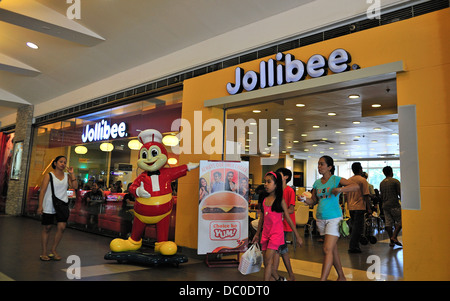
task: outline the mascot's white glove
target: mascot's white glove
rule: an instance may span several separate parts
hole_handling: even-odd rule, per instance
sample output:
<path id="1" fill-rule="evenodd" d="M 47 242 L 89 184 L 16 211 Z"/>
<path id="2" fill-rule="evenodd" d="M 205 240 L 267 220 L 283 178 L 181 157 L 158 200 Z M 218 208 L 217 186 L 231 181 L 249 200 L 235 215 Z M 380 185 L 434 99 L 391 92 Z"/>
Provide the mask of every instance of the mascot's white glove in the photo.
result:
<path id="1" fill-rule="evenodd" d="M 187 165 L 188 171 L 189 171 L 191 170 L 199 167 L 199 163 L 193 163 L 189 162 Z"/>
<path id="2" fill-rule="evenodd" d="M 144 183 L 142 181 L 140 187 L 139 186 L 136 190 L 136 195 L 141 198 L 150 198 L 151 196 L 151 194 L 146 191 L 144 187 Z"/>

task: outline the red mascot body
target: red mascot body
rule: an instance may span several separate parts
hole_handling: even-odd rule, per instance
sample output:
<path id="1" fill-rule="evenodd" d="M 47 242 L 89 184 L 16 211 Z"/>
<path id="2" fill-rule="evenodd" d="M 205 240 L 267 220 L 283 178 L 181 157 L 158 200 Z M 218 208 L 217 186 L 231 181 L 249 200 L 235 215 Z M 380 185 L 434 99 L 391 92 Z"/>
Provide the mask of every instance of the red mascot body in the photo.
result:
<path id="1" fill-rule="evenodd" d="M 137 166 L 144 170 L 134 181 L 128 190 L 137 198 L 134 207 L 134 220 L 131 235 L 127 240 L 119 239 L 115 239 L 111 242 L 110 247 L 112 251 L 117 252 L 131 251 L 138 250 L 142 244 L 142 236 L 147 224 L 156 224 L 157 238 L 157 243 L 154 249 L 164 255 L 172 255 L 176 253 L 177 248 L 175 242 L 168 242 L 170 219 L 173 204 L 172 195 L 171 182 L 180 177 L 185 176 L 188 171 L 199 166 L 192 163 L 172 168 L 165 168 L 168 157 L 167 151 L 162 143 L 162 137 L 161 133 L 155 130 L 150 129 L 140 132 L 138 138 L 143 145 L 140 150 Z"/>

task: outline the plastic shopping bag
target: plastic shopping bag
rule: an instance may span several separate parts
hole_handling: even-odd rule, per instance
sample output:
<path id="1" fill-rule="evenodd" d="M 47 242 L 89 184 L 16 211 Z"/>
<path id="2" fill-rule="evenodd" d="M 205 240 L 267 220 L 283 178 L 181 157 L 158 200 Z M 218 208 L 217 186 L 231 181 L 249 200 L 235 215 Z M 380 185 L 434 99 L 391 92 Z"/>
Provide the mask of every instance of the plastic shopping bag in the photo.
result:
<path id="1" fill-rule="evenodd" d="M 258 244 L 254 244 L 242 255 L 241 260 L 238 269 L 243 275 L 245 275 L 253 273 L 260 271 L 263 259 L 263 256 Z"/>

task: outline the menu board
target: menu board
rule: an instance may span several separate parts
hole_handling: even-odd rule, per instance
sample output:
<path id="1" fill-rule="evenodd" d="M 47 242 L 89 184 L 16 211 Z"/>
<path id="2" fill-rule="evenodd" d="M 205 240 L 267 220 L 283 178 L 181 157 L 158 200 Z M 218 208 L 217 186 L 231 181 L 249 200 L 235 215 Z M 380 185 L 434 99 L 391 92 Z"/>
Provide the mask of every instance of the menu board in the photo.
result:
<path id="1" fill-rule="evenodd" d="M 233 252 L 243 252 L 247 249 L 248 239 L 248 211 L 249 189 L 248 179 L 249 171 L 249 164 L 245 161 L 241 162 L 229 161 L 200 161 L 199 172 L 198 237 L 198 254 Z"/>

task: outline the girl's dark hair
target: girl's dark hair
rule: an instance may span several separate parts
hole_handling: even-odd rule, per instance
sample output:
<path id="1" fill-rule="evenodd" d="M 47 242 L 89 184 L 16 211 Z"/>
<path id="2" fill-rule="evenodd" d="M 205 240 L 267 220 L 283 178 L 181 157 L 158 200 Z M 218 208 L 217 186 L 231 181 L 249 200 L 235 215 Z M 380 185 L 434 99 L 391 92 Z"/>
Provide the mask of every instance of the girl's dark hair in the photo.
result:
<path id="1" fill-rule="evenodd" d="M 270 176 L 275 183 L 276 186 L 275 191 L 275 199 L 271 207 L 272 211 L 279 212 L 279 213 L 284 211 L 283 210 L 281 203 L 282 203 L 283 195 L 283 184 L 281 174 L 277 172 L 269 171 L 271 172 L 266 173 L 266 176 Z"/>
<path id="2" fill-rule="evenodd" d="M 54 170 L 56 167 L 56 163 L 60 160 L 58 159 L 65 158 L 66 158 L 67 161 L 67 158 L 66 157 L 61 155 L 62 156 L 57 156 L 53 161 L 51 165 Z"/>
<path id="3" fill-rule="evenodd" d="M 325 161 L 327 165 L 328 166 L 332 166 L 331 170 L 330 171 L 331 174 L 334 175 L 335 168 L 334 163 L 334 161 L 332 157 L 325 155 L 320 158 L 324 158 Z"/>

